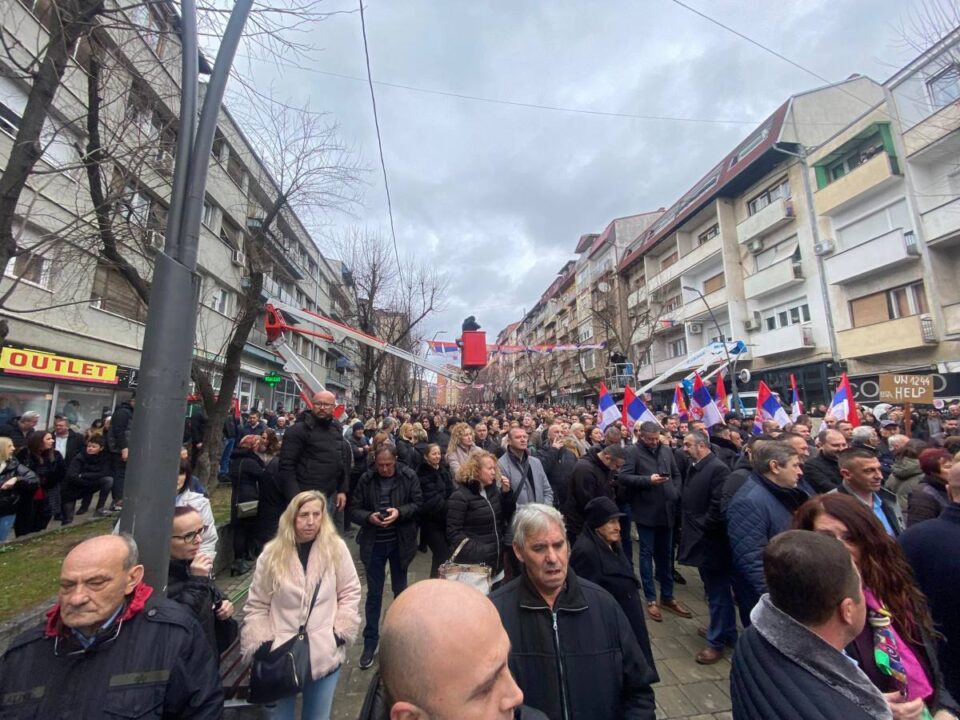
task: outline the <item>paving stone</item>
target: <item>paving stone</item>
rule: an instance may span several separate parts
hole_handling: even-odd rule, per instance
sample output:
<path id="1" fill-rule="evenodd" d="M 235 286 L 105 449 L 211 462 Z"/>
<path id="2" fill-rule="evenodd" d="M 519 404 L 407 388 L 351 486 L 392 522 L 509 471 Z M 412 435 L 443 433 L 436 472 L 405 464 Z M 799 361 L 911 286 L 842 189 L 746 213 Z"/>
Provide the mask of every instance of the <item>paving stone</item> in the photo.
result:
<path id="1" fill-rule="evenodd" d="M 725 667 L 718 663 L 714 665 L 699 665 L 691 656 L 687 655 L 682 657 L 669 658 L 663 661 L 676 676 L 682 685 L 704 681 L 724 680 L 728 677 L 729 667 Z"/>
<path id="2" fill-rule="evenodd" d="M 730 698 L 722 691 L 717 682 L 699 682 L 680 686 L 683 692 L 697 708 L 700 713 L 711 713 L 731 710 Z"/>
<path id="3" fill-rule="evenodd" d="M 658 688 L 656 692 L 656 702 L 659 707 L 662 708 L 667 718 L 683 718 L 699 713 L 697 707 L 684 693 L 680 686 L 670 686 L 668 687 Z"/>

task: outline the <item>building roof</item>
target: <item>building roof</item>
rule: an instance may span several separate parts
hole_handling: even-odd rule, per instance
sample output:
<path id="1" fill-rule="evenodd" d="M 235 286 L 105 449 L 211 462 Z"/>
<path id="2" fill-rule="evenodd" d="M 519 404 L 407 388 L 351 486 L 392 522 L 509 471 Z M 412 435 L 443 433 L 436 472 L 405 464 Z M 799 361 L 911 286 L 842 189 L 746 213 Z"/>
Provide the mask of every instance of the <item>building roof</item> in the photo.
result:
<path id="1" fill-rule="evenodd" d="M 635 249 L 626 255 L 620 265 L 620 270 L 630 266 L 663 238 L 672 232 L 686 220 L 718 196 L 728 193 L 735 182 L 753 163 L 767 153 L 777 141 L 780 135 L 789 106 L 788 99 L 742 141 L 665 212 L 662 217 L 643 234 Z"/>
<path id="2" fill-rule="evenodd" d="M 578 255 L 584 252 L 591 246 L 598 236 L 596 233 L 589 233 L 580 236 L 575 251 Z"/>

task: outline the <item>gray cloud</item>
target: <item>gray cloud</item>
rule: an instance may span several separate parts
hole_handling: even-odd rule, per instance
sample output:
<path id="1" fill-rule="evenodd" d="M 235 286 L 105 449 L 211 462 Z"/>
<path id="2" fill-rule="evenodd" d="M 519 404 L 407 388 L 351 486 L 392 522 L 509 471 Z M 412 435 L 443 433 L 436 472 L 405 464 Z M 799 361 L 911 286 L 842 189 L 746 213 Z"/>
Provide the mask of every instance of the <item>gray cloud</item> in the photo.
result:
<path id="1" fill-rule="evenodd" d="M 427 257 L 449 273 L 452 287 L 447 310 L 431 320 L 427 334 L 443 329 L 453 334 L 463 317 L 472 313 L 493 334 L 533 304 L 568 258 L 582 232 L 600 232 L 612 218 L 669 205 L 753 129 L 751 125 L 652 121 L 573 114 L 477 102 L 377 85 L 376 92 L 400 249 Z M 473 3 L 371 0 L 365 7 L 374 78 L 383 81 L 522 102 L 635 114 L 760 121 L 792 94 L 821 85 L 818 80 L 666 0 L 629 3 L 561 2 L 501 2 Z M 835 82 L 857 71 L 882 81 L 906 60 L 893 22 L 913 4 L 897 0 L 782 0 L 776 3 L 700 0 L 695 6 Z M 335 224 L 378 226 L 389 232 L 368 92 L 364 83 L 300 70 L 259 65 L 250 70 L 279 96 L 328 112 L 340 123 L 344 137 L 372 168 L 361 218 L 335 218 Z M 358 14 L 347 14 L 322 22 L 311 36 L 317 49 L 304 67 L 360 77 L 365 75 Z M 325 0 L 324 10 L 355 9 L 347 0 Z"/>

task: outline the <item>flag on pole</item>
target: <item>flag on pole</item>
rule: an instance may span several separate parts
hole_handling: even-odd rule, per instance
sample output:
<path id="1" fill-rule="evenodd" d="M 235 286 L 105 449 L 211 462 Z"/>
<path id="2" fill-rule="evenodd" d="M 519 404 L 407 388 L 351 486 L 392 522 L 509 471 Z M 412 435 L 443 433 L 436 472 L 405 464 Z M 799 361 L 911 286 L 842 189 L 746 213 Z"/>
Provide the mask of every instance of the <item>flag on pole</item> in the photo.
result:
<path id="1" fill-rule="evenodd" d="M 722 372 L 718 372 L 717 377 L 715 398 L 718 409 L 723 413 L 729 412 L 729 406 Z"/>
<path id="2" fill-rule="evenodd" d="M 689 417 L 684 397 L 683 391 L 679 382 L 675 387 L 674 397 L 670 413 L 679 417 L 680 422 L 687 422 Z"/>
<path id="3" fill-rule="evenodd" d="M 716 404 L 710 395 L 698 373 L 694 373 L 694 389 L 690 399 L 690 414 L 693 418 L 702 420 L 707 428 L 723 423 L 723 418 Z"/>
<path id="4" fill-rule="evenodd" d="M 781 405 L 779 400 L 770 390 L 764 381 L 760 381 L 758 388 L 757 405 L 757 416 L 761 421 L 761 427 L 764 420 L 772 420 L 777 422 L 780 428 L 784 427 L 790 422 L 790 418 Z"/>
<path id="5" fill-rule="evenodd" d="M 650 411 L 642 400 L 637 396 L 629 385 L 625 389 L 623 407 L 623 418 L 624 427 L 630 430 L 635 424 L 651 421 L 660 424 L 655 415 Z"/>
<path id="6" fill-rule="evenodd" d="M 840 421 L 848 421 L 855 427 L 859 426 L 859 419 L 856 410 L 856 404 L 847 374 L 843 373 L 836 391 L 832 399 L 830 408 L 828 414 Z"/>
<path id="7" fill-rule="evenodd" d="M 794 374 L 790 373 L 791 396 L 791 408 L 790 417 L 791 421 L 795 423 L 799 416 L 804 413 L 803 403 L 800 399 L 797 385 Z"/>
<path id="8" fill-rule="evenodd" d="M 600 386 L 598 406 L 598 418 L 599 426 L 602 431 L 620 419 L 620 413 L 615 402 L 609 394 L 604 382 L 600 382 Z"/>

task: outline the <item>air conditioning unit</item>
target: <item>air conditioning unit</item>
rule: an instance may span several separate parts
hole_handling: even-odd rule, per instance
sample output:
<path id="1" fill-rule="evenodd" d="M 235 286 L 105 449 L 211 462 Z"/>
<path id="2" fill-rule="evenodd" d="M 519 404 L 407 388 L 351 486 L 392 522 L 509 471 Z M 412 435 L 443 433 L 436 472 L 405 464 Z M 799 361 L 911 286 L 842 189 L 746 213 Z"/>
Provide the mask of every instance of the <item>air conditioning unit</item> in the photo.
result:
<path id="1" fill-rule="evenodd" d="M 831 239 L 825 239 L 820 242 L 814 244 L 814 253 L 818 256 L 822 256 L 830 254 L 835 251 L 835 242 Z"/>
<path id="2" fill-rule="evenodd" d="M 754 254 L 758 254 L 764 250 L 764 242 L 762 238 L 755 238 L 748 241 L 747 247 L 750 252 Z"/>
<path id="3" fill-rule="evenodd" d="M 158 230 L 149 230 L 146 236 L 147 247 L 154 251 L 161 252 L 163 251 L 165 239 L 163 234 Z"/>
<path id="4" fill-rule="evenodd" d="M 703 327 L 701 323 L 688 323 L 687 328 L 691 334 L 698 335 L 703 333 Z"/>
<path id="5" fill-rule="evenodd" d="M 237 248 L 232 251 L 232 255 L 231 259 L 234 265 L 241 267 L 245 267 L 245 256 L 243 252 Z"/>
<path id="6" fill-rule="evenodd" d="M 745 327 L 748 332 L 757 331 L 761 329 L 762 323 L 761 317 L 759 312 L 755 311 L 752 318 L 745 321 Z"/>

